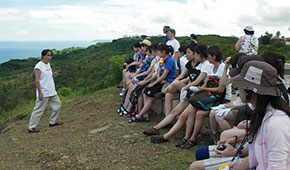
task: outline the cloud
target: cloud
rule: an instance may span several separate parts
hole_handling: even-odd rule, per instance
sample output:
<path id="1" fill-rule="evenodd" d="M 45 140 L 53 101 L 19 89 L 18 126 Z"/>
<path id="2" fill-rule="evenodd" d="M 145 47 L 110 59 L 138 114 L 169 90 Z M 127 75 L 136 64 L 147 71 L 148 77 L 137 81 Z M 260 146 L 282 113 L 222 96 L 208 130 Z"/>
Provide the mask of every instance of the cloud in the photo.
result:
<path id="1" fill-rule="evenodd" d="M 66 40 L 80 40 L 111 39 L 118 38 L 124 35 L 133 35 L 140 34 L 155 35 L 162 34 L 162 29 L 163 25 L 169 25 L 176 30 L 178 36 L 188 35 L 192 33 L 199 34 L 215 34 L 231 36 L 231 35 L 240 36 L 243 32 L 243 28 L 247 25 L 254 25 L 257 37 L 267 31 L 274 32 L 280 30 L 283 35 L 289 36 L 290 31 L 288 31 L 290 11 L 290 5 L 282 0 L 259 0 L 255 1 L 247 0 L 242 1 L 220 0 L 187 0 L 183 1 L 163 0 L 149 0 L 145 1 L 129 0 L 123 1 L 105 0 L 101 1 L 80 2 L 75 4 L 59 5 L 49 5 L 33 7 L 0 8 L 0 34 L 1 40 Z"/>

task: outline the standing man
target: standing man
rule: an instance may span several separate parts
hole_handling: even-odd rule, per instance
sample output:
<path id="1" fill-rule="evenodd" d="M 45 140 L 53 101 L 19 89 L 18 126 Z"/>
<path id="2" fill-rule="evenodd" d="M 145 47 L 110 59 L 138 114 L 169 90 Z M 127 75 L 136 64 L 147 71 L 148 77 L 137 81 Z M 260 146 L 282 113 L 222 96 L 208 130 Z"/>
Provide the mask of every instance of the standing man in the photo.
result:
<path id="1" fill-rule="evenodd" d="M 163 33 L 166 34 L 166 32 L 169 28 L 170 30 L 170 26 L 164 26 L 163 29 Z M 163 43 L 166 44 L 169 39 L 167 36 L 167 34 L 166 36 Z"/>
<path id="2" fill-rule="evenodd" d="M 55 86 L 53 78 L 58 76 L 60 72 L 60 70 L 57 71 L 53 73 L 50 64 L 51 59 L 53 54 L 51 50 L 47 49 L 46 49 L 41 52 L 42 60 L 35 65 L 34 69 L 35 73 L 36 93 L 36 103 L 31 115 L 28 130 L 29 133 L 37 133 L 41 130 L 36 129 L 36 128 L 45 109 L 47 104 L 51 105 L 52 110 L 52 114 L 50 118 L 49 125 L 49 127 L 57 126 L 63 124 L 63 122 L 56 122 L 56 118 L 57 119 L 62 105 L 60 100 L 55 89 Z"/>
<path id="3" fill-rule="evenodd" d="M 166 44 L 166 45 L 171 46 L 172 46 L 174 51 L 172 55 L 171 53 L 171 55 L 175 62 L 177 61 L 178 57 L 178 55 L 176 55 L 176 52 L 178 52 L 178 50 L 180 47 L 180 46 L 179 42 L 175 39 L 175 35 L 176 33 L 174 29 L 168 29 L 166 32 L 166 34 L 169 39 Z"/>

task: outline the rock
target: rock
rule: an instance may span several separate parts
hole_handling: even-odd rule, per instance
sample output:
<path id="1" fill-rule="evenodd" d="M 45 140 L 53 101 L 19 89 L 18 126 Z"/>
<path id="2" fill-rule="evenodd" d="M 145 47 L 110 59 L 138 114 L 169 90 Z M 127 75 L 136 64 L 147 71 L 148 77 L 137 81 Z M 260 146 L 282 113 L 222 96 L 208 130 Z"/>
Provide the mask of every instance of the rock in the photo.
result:
<path id="1" fill-rule="evenodd" d="M 107 129 L 112 125 L 110 124 L 107 125 L 103 127 L 91 130 L 90 131 L 90 132 L 88 133 L 93 134 L 105 131 Z"/>
<path id="2" fill-rule="evenodd" d="M 4 133 L 10 129 L 10 124 L 11 123 L 8 122 L 4 123 L 4 124 L 0 126 L 0 133 Z"/>
<path id="3" fill-rule="evenodd" d="M 61 159 L 69 159 L 69 156 L 63 155 Z"/>

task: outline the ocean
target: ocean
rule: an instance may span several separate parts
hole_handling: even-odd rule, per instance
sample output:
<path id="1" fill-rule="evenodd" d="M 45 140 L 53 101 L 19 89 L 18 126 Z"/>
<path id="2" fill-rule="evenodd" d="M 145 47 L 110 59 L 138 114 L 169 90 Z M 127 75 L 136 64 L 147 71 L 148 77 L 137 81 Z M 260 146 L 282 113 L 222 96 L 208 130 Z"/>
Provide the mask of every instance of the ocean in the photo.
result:
<path id="1" fill-rule="evenodd" d="M 52 49 L 61 50 L 66 48 L 75 47 L 87 47 L 93 44 L 95 44 L 101 42 L 111 42 L 111 40 L 97 40 L 93 41 L 0 41 L 0 64 L 8 61 L 12 59 L 26 59 L 30 57 L 39 57 L 42 50 L 45 49 Z"/>

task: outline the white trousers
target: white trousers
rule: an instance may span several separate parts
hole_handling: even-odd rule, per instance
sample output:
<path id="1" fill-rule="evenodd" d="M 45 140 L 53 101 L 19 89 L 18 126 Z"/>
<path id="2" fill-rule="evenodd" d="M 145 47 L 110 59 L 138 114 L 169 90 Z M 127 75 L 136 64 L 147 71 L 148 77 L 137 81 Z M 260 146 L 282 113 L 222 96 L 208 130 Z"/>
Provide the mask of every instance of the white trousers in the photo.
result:
<path id="1" fill-rule="evenodd" d="M 53 124 L 57 122 L 56 121 L 59 115 L 59 113 L 61 109 L 62 104 L 57 94 L 54 96 L 48 97 L 44 97 L 44 99 L 42 101 L 37 97 L 35 106 L 33 110 L 31 115 L 29 124 L 28 129 L 30 129 L 35 128 L 38 124 L 44 111 L 45 111 L 46 105 L 49 104 L 52 109 L 52 113 L 50 119 L 49 124 Z"/>

